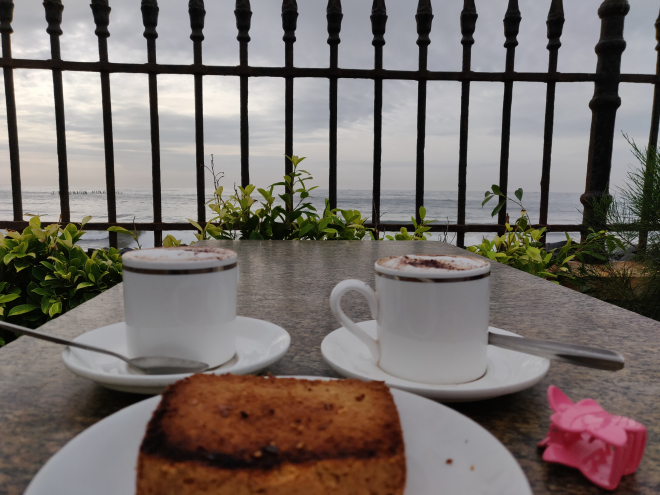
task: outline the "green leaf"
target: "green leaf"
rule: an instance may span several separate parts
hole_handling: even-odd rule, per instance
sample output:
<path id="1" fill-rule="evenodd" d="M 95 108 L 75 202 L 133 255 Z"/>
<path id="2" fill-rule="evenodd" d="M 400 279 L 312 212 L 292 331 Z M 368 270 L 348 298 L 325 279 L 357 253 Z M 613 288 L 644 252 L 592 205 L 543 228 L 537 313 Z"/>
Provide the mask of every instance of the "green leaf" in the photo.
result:
<path id="1" fill-rule="evenodd" d="M 29 221 L 29 225 L 33 227 L 40 228 L 41 224 L 39 216 L 33 216 Z"/>
<path id="2" fill-rule="evenodd" d="M 7 294 L 5 295 L 0 295 L 0 304 L 10 302 L 20 297 L 20 295 L 18 294 Z"/>
<path id="3" fill-rule="evenodd" d="M 191 219 L 187 219 L 189 223 L 190 223 L 197 229 L 201 232 L 205 231 L 204 230 L 198 223 Z"/>
<path id="4" fill-rule="evenodd" d="M 499 212 L 504 206 L 506 204 L 505 201 L 502 201 L 494 208 L 491 214 L 492 218 L 493 217 L 499 213 Z"/>
<path id="5" fill-rule="evenodd" d="M 112 226 L 114 227 L 110 227 L 106 230 L 109 232 L 113 232 L 120 233 L 132 236 L 134 236 L 134 233 L 122 227 L 116 226 Z"/>
<path id="6" fill-rule="evenodd" d="M 27 313 L 33 310 L 38 308 L 38 306 L 30 304 L 22 304 L 24 305 L 19 305 L 12 308 L 7 315 L 7 317 L 19 315 Z"/>
<path id="7" fill-rule="evenodd" d="M 300 230 L 299 237 L 302 237 L 306 235 L 311 231 L 314 229 L 315 225 L 313 224 L 309 224 L 305 226 Z"/>
<path id="8" fill-rule="evenodd" d="M 492 186 L 492 190 L 495 195 L 502 195 L 502 193 L 499 186 L 494 184 Z"/>
<path id="9" fill-rule="evenodd" d="M 59 300 L 49 307 L 48 313 L 51 318 L 58 314 L 62 312 L 62 304 Z"/>
<path id="10" fill-rule="evenodd" d="M 514 194 L 515 194 L 516 198 L 520 201 L 522 200 L 523 194 L 523 190 L 524 189 L 520 188 L 516 190 Z"/>
<path id="11" fill-rule="evenodd" d="M 76 286 L 75 291 L 76 291 L 83 288 L 90 287 L 94 286 L 94 284 L 90 282 L 81 282 Z"/>
<path id="12" fill-rule="evenodd" d="M 38 288 L 33 288 L 32 291 L 34 293 L 43 296 L 47 296 L 49 297 L 53 295 L 53 292 L 48 290 L 49 289 L 42 288 L 36 287 Z"/>
<path id="13" fill-rule="evenodd" d="M 249 239 L 254 240 L 264 240 L 264 238 L 258 231 L 254 230 L 250 233 Z"/>

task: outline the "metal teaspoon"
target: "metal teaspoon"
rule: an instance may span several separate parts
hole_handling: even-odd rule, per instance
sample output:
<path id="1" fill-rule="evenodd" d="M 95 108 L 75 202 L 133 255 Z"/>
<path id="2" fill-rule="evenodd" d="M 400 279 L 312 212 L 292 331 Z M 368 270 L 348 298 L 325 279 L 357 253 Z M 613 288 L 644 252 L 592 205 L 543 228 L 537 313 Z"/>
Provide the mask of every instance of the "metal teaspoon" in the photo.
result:
<path id="1" fill-rule="evenodd" d="M 102 348 L 67 340 L 43 333 L 28 329 L 24 327 L 2 321 L 0 321 L 0 327 L 16 333 L 59 344 L 80 348 L 91 351 L 110 355 L 125 361 L 129 366 L 146 374 L 153 375 L 180 374 L 194 373 L 201 372 L 209 368 L 208 364 L 197 361 L 164 356 L 149 356 L 130 359 L 117 353 Z"/>
<path id="2" fill-rule="evenodd" d="M 613 371 L 623 369 L 624 365 L 624 357 L 617 352 L 589 347 L 543 340 L 508 336 L 489 332 L 488 344 L 541 357 L 567 362 L 576 365 L 592 368 Z"/>

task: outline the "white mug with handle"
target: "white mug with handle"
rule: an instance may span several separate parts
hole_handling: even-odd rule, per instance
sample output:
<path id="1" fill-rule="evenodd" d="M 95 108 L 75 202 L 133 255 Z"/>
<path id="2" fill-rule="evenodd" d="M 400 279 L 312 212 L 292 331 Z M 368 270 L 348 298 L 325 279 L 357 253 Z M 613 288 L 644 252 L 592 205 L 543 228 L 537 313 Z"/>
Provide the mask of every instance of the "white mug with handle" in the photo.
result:
<path id="1" fill-rule="evenodd" d="M 476 380 L 485 374 L 487 366 L 487 349 L 489 317 L 489 286 L 490 264 L 485 259 L 450 255 L 408 255 L 380 259 L 375 263 L 376 285 L 375 293 L 365 282 L 357 280 L 344 280 L 334 288 L 330 297 L 331 310 L 341 324 L 367 346 L 373 361 L 389 374 L 411 381 L 432 384 L 457 384 Z M 355 291 L 365 296 L 373 317 L 377 322 L 377 340 L 371 337 L 345 314 L 341 306 L 341 297 L 349 291 Z"/>

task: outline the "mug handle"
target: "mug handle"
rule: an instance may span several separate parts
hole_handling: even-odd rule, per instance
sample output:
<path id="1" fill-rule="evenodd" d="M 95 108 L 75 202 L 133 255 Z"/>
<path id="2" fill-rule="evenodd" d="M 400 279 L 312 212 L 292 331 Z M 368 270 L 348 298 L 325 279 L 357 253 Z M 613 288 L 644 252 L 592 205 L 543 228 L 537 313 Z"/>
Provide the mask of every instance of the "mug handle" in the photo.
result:
<path id="1" fill-rule="evenodd" d="M 373 318 L 377 320 L 378 314 L 378 302 L 376 294 L 369 285 L 359 280 L 349 279 L 341 282 L 334 288 L 330 296 L 330 307 L 334 315 L 340 323 L 366 345 L 371 354 L 371 362 L 378 363 L 380 356 L 380 350 L 378 340 L 371 337 L 345 314 L 341 307 L 341 299 L 344 294 L 350 291 L 356 291 L 363 295 L 367 301 Z"/>

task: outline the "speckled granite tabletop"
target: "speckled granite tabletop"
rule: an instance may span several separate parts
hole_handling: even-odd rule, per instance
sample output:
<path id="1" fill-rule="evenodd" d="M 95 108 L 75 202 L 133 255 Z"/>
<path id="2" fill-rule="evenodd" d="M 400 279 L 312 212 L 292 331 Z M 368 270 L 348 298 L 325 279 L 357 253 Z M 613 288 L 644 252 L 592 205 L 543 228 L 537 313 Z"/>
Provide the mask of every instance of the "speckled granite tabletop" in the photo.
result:
<path id="1" fill-rule="evenodd" d="M 615 493 L 659 494 L 660 484 L 660 323 L 496 263 L 492 268 L 491 295 L 491 325 L 528 336 L 603 347 L 619 351 L 626 357 L 626 369 L 615 373 L 575 367 L 555 361 L 544 380 L 529 390 L 491 400 L 449 405 L 486 428 L 512 452 L 526 473 L 535 494 L 590 494 L 605 493 L 584 479 L 576 470 L 544 463 L 536 444 L 547 432 L 550 411 L 546 399 L 547 385 L 556 384 L 572 399 L 596 398 L 608 411 L 640 420 L 649 430 L 646 452 L 638 472 L 624 478 Z M 374 286 L 373 262 L 381 257 L 411 253 L 466 253 L 458 248 L 438 242 L 348 242 L 212 241 L 216 244 L 238 250 L 241 269 L 237 314 L 271 321 L 289 330 L 293 340 L 288 354 L 268 370 L 274 374 L 336 376 L 321 357 L 320 346 L 323 337 L 339 326 L 329 310 L 328 297 L 333 287 L 344 278 L 359 278 Z M 103 418 L 146 397 L 107 390 L 68 372 L 62 364 L 60 346 L 24 337 L 0 349 L 0 494 L 21 494 L 40 467 L 70 439 Z M 42 327 L 43 331 L 71 339 L 83 332 L 124 320 L 122 289 L 120 285 Z M 358 297 L 355 304 L 346 304 L 347 312 L 357 320 L 370 318 L 365 304 Z"/>

